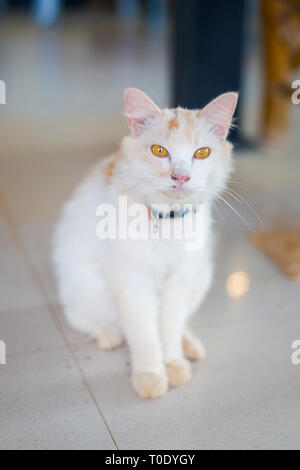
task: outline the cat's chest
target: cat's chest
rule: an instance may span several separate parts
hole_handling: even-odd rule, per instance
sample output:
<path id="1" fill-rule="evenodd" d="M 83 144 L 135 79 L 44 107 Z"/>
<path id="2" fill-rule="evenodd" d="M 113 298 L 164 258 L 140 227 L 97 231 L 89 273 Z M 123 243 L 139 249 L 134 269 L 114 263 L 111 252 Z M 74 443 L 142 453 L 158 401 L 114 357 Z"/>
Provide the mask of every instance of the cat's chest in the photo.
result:
<path id="1" fill-rule="evenodd" d="M 195 271 L 200 264 L 207 258 L 210 251 L 210 247 L 206 243 L 205 246 L 194 244 L 190 241 L 187 243 L 183 240 L 137 240 L 135 241 L 129 241 L 122 243 L 117 242 L 118 248 L 115 252 L 115 256 L 119 263 L 123 263 L 134 270 L 140 270 L 149 272 L 158 278 L 164 277 L 167 273 L 172 272 Z"/>

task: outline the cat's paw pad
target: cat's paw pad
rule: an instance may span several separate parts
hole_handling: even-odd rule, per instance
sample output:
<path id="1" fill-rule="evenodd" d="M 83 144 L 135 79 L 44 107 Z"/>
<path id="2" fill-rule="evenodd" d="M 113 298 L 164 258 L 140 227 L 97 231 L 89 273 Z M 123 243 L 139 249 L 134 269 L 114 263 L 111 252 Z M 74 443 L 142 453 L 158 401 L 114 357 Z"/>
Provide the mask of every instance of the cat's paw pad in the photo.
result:
<path id="1" fill-rule="evenodd" d="M 108 329 L 99 336 L 97 341 L 98 343 L 99 348 L 103 350 L 108 350 L 115 349 L 123 344 L 124 340 L 124 338 L 122 334 L 118 331 L 113 329 Z"/>
<path id="2" fill-rule="evenodd" d="M 157 398 L 166 394 L 168 388 L 168 384 L 167 379 L 163 374 L 145 373 L 143 374 L 139 374 L 133 377 L 133 385 L 139 396 L 143 398 Z"/>
<path id="3" fill-rule="evenodd" d="M 188 361 L 184 359 L 178 359 L 180 360 L 175 360 L 170 363 L 166 364 L 166 368 L 167 374 L 169 378 L 169 382 L 171 386 L 179 386 L 184 384 L 190 381 L 192 376 L 191 371 L 191 367 Z"/>
<path id="4" fill-rule="evenodd" d="M 185 356 L 189 359 L 193 361 L 198 361 L 206 357 L 206 351 L 204 346 L 200 340 L 196 337 L 186 339 L 185 337 L 183 340 L 183 348 Z"/>

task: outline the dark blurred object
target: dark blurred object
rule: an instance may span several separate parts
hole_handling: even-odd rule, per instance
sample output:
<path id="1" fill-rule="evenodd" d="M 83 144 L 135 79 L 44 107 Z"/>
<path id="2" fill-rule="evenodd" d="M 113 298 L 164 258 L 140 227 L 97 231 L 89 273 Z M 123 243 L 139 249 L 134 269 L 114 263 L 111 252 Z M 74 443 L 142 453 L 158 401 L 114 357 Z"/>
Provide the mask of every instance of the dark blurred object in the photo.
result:
<path id="1" fill-rule="evenodd" d="M 8 7 L 8 1 L 6 0 L 0 0 L 0 14 L 6 12 Z"/>
<path id="2" fill-rule="evenodd" d="M 261 12 L 262 20 L 264 55 L 264 90 L 262 120 L 262 137 L 269 139 L 278 138 L 285 134 L 288 128 L 292 89 L 291 90 L 292 75 L 295 70 L 300 64 L 300 0 L 262 0 L 262 5 Z"/>
<path id="3" fill-rule="evenodd" d="M 146 21 L 147 28 L 151 31 L 157 31 L 161 29 L 164 25 L 166 21 L 167 11 L 167 0 L 143 0 L 145 1 L 137 0 L 116 0 L 117 11 L 118 15 L 121 21 L 130 22 L 136 21 L 141 18 L 143 13 L 145 13 Z"/>
<path id="4" fill-rule="evenodd" d="M 42 26 L 47 27 L 54 25 L 58 19 L 61 12 L 62 0 L 36 0 L 33 2 L 34 8 L 34 14 L 36 22 Z"/>
<path id="5" fill-rule="evenodd" d="M 242 73 L 243 39 L 245 4 L 245 0 L 230 2 L 222 0 L 201 1 L 185 0 L 187 1 L 175 0 L 174 19 L 174 81 L 173 104 L 191 108 L 201 108 L 218 95 L 227 91 L 241 91 Z M 232 140 L 241 144 L 244 142 L 239 129 L 235 127 L 231 132 Z M 235 115 L 238 119 L 237 123 L 240 127 L 240 114 L 242 94 L 240 94 L 240 99 Z"/>

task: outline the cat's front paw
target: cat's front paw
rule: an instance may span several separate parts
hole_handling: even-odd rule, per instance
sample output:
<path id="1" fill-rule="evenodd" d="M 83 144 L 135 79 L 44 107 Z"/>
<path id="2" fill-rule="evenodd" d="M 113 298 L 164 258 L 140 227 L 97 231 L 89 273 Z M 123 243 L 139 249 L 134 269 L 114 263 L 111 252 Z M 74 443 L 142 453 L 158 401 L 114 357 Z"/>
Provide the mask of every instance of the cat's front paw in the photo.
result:
<path id="1" fill-rule="evenodd" d="M 187 360 L 183 359 L 178 359 L 166 364 L 166 368 L 167 374 L 169 378 L 169 382 L 171 386 L 179 386 L 184 384 L 190 381 L 192 376 L 190 363 Z"/>
<path id="2" fill-rule="evenodd" d="M 121 332 L 116 329 L 112 328 L 106 328 L 103 332 L 98 338 L 97 342 L 100 349 L 105 350 L 110 350 L 115 349 L 122 345 L 124 341 L 124 338 Z"/>
<path id="3" fill-rule="evenodd" d="M 186 328 L 183 337 L 183 349 L 185 356 L 189 359 L 194 361 L 198 361 L 206 357 L 206 351 L 204 346 L 197 336 L 195 336 L 193 332 L 188 328 Z"/>
<path id="4" fill-rule="evenodd" d="M 166 376 L 162 374 L 148 373 L 144 373 L 142 374 L 138 374 L 133 377 L 133 385 L 139 396 L 143 398 L 157 398 L 167 393 L 168 387 L 168 382 Z"/>
<path id="5" fill-rule="evenodd" d="M 198 361 L 206 357 L 206 351 L 201 341 L 196 337 L 190 337 L 188 338 L 184 338 L 183 341 L 183 348 L 185 356 L 189 359 L 193 361 Z"/>

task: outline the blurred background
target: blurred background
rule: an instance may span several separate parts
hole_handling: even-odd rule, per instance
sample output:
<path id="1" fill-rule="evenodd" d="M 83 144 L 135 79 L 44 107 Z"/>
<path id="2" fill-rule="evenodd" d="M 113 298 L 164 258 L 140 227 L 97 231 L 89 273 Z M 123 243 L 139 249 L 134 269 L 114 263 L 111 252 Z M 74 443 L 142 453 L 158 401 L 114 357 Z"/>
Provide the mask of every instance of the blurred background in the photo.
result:
<path id="1" fill-rule="evenodd" d="M 254 233 L 267 230 L 298 229 L 300 210 L 299 105 L 292 101 L 293 81 L 299 80 L 300 0 L 198 0 L 27 0 L 0 0 L 0 79 L 6 83 L 6 104 L 0 104 L 0 299 L 0 338 L 7 344 L 7 366 L 0 366 L 0 402 L 5 431 L 1 444 L 5 448 L 169 448 L 299 448 L 299 369 L 290 362 L 291 344 L 300 335 L 299 308 L 299 234 L 293 242 L 294 281 L 261 253 L 250 240 Z M 194 323 L 194 329 L 203 338 L 210 356 L 194 375 L 191 385 L 174 391 L 161 401 L 146 405 L 134 397 L 128 382 L 128 355 L 123 351 L 100 353 L 92 342 L 70 330 L 64 321 L 59 303 L 50 260 L 52 231 L 61 207 L 91 165 L 117 148 L 127 128 L 123 114 L 123 90 L 127 87 L 139 87 L 161 106 L 201 107 L 220 93 L 231 90 L 240 91 L 240 101 L 231 137 L 235 144 L 235 171 L 224 204 L 215 208 L 219 237 L 216 259 L 217 270 L 214 286 Z"/>

